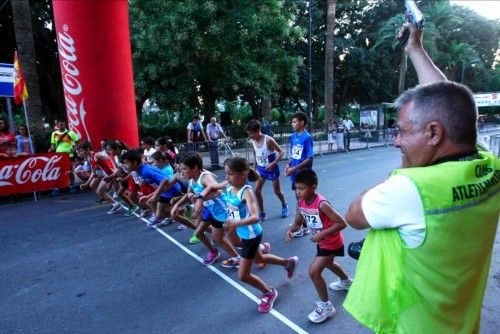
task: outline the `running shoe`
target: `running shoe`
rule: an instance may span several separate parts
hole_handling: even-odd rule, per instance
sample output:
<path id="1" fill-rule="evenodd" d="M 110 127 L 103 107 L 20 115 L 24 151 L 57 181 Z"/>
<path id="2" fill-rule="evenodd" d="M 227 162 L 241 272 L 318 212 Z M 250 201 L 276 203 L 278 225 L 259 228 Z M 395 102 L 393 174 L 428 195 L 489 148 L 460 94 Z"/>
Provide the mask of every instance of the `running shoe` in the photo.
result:
<path id="1" fill-rule="evenodd" d="M 188 227 L 182 224 L 180 224 L 177 226 L 177 230 L 179 231 L 186 230 Z"/>
<path id="2" fill-rule="evenodd" d="M 329 285 L 329 288 L 336 291 L 349 290 L 349 289 L 352 284 L 352 280 L 349 278 L 348 278 L 344 280 L 340 280 L 340 279 L 334 282 Z"/>
<path id="3" fill-rule="evenodd" d="M 267 216 L 266 213 L 260 213 L 259 215 L 259 219 L 260 221 L 264 221 L 267 220 Z"/>
<path id="4" fill-rule="evenodd" d="M 158 227 L 162 225 L 161 224 L 162 221 L 158 219 L 157 220 L 155 216 L 154 219 L 149 219 L 147 223 L 147 227 L 150 228 Z"/>
<path id="5" fill-rule="evenodd" d="M 266 313 L 270 311 L 273 307 L 274 303 L 278 297 L 278 293 L 276 289 L 272 288 L 271 289 L 270 291 L 263 294 L 260 303 L 258 307 L 258 311 L 262 313 Z"/>
<path id="6" fill-rule="evenodd" d="M 124 215 L 127 217 L 129 217 L 133 215 L 134 215 L 135 211 L 136 209 L 137 211 L 137 206 L 133 205 L 131 207 L 130 205 Z"/>
<path id="7" fill-rule="evenodd" d="M 194 232 L 192 236 L 189 240 L 188 243 L 191 244 L 196 244 L 200 242 L 201 240 L 197 237 L 195 233 Z"/>
<path id="8" fill-rule="evenodd" d="M 291 279 L 293 276 L 296 269 L 298 265 L 299 260 L 297 256 L 293 256 L 293 257 L 288 258 L 288 262 L 286 266 L 285 267 L 287 274 L 288 279 Z"/>
<path id="9" fill-rule="evenodd" d="M 108 211 L 107 212 L 108 215 L 114 214 L 120 211 L 122 208 L 121 204 L 117 202 L 115 202 L 112 206 L 110 210 Z"/>
<path id="10" fill-rule="evenodd" d="M 209 251 L 206 257 L 204 258 L 203 263 L 206 265 L 210 265 L 214 263 L 218 258 L 220 255 L 220 254 L 217 248 L 212 249 L 214 250 Z"/>
<path id="11" fill-rule="evenodd" d="M 308 228 L 305 228 L 301 226 L 298 230 L 292 233 L 292 235 L 294 238 L 298 238 L 303 237 L 309 234 L 310 232 Z"/>
<path id="12" fill-rule="evenodd" d="M 60 195 L 60 190 L 57 188 L 56 188 L 50 193 L 50 197 L 56 197 Z"/>
<path id="13" fill-rule="evenodd" d="M 271 246 L 270 243 L 266 242 L 259 245 L 259 250 L 261 254 L 268 254 L 270 250 Z M 266 263 L 262 261 L 258 263 L 258 267 L 262 269 L 263 268 L 266 266 Z"/>
<path id="14" fill-rule="evenodd" d="M 309 320 L 314 323 L 321 323 L 333 316 L 336 312 L 336 311 L 331 302 L 329 300 L 326 304 L 320 301 L 316 301 L 317 306 L 316 309 L 313 311 L 308 315 Z"/>
<path id="15" fill-rule="evenodd" d="M 284 218 L 288 217 L 289 216 L 289 212 L 288 205 L 286 204 L 282 206 L 281 213 L 281 217 Z"/>
<path id="16" fill-rule="evenodd" d="M 239 268 L 240 258 L 238 257 L 232 257 L 223 261 L 221 265 L 225 268 Z"/>

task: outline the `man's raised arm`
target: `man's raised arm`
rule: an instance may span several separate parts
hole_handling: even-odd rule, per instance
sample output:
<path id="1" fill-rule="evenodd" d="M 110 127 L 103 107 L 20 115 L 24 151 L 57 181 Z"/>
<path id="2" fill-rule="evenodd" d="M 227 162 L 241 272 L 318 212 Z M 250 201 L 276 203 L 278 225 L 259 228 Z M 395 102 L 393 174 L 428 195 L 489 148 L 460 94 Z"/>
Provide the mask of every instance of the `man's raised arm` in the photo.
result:
<path id="1" fill-rule="evenodd" d="M 418 75 L 419 84 L 427 84 L 439 81 L 447 81 L 446 77 L 439 68 L 437 68 L 424 49 L 422 42 L 423 31 L 418 30 L 410 23 L 405 23 L 401 28 L 396 38 L 399 39 L 402 37 L 405 30 L 410 30 L 410 35 L 407 44 L 405 47 L 405 51 L 409 56 Z"/>

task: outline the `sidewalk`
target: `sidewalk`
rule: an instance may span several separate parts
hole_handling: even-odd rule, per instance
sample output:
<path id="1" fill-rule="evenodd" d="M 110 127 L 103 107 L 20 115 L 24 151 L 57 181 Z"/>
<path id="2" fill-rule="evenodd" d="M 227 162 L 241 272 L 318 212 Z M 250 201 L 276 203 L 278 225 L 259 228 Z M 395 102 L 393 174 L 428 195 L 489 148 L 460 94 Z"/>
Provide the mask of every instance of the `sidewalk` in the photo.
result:
<path id="1" fill-rule="evenodd" d="M 362 138 L 357 137 L 351 138 L 350 151 L 368 149 L 385 146 L 393 146 L 394 141 L 394 137 L 389 134 L 384 138 L 383 133 L 378 141 L 368 142 Z M 350 153 L 347 151 L 337 151 L 337 145 L 333 144 L 334 150 L 328 150 L 328 140 L 314 140 L 314 155 L 320 157 L 324 155 L 338 153 Z M 478 133 L 478 139 L 487 142 L 488 146 L 491 146 L 490 138 L 500 133 L 500 124 L 490 124 L 483 128 Z M 234 155 L 244 157 L 249 161 L 253 161 L 253 154 L 251 146 L 248 141 L 245 148 L 232 149 Z M 203 159 L 204 164 L 208 169 L 211 165 L 210 157 L 208 152 L 199 152 Z M 228 152 L 223 150 L 219 152 L 219 160 L 221 167 L 225 160 L 232 155 Z M 285 144 L 280 144 L 285 153 L 283 160 L 288 160 L 289 145 L 288 142 Z M 498 147 L 490 147 L 498 152 L 495 154 L 500 155 L 500 140 L 498 144 L 495 142 Z"/>
<path id="2" fill-rule="evenodd" d="M 387 139 L 385 140 L 381 138 L 379 141 L 371 142 L 362 141 L 360 138 L 351 138 L 350 151 L 366 149 L 370 149 L 374 147 L 389 146 L 393 146 L 393 139 Z M 329 154 L 345 153 L 349 153 L 349 151 L 338 151 L 336 144 L 333 144 L 333 150 L 328 150 L 328 140 L 320 140 L 318 141 L 314 140 L 314 156 L 318 157 Z M 234 156 L 238 156 L 243 157 L 250 161 L 253 161 L 253 152 L 251 146 L 248 141 L 246 147 L 244 148 L 233 149 Z M 204 164 L 208 169 L 211 165 L 210 157 L 208 152 L 199 152 L 203 159 Z M 231 153 L 223 151 L 219 151 L 219 161 L 221 166 L 226 159 L 231 157 Z M 288 160 L 289 144 L 282 144 L 281 146 L 285 153 L 283 160 Z"/>

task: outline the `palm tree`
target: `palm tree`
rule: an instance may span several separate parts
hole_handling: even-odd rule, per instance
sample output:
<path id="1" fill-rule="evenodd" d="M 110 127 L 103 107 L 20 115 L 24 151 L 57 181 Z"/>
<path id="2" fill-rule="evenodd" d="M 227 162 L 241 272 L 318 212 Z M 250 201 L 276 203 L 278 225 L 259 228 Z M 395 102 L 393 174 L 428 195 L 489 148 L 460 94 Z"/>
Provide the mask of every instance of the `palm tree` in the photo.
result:
<path id="1" fill-rule="evenodd" d="M 325 124 L 329 124 L 330 120 L 333 115 L 334 103 L 334 42 L 335 16 L 336 4 L 337 0 L 328 0 L 326 12 L 327 14 L 325 44 L 325 91 L 324 95 L 325 107 Z"/>
<path id="2" fill-rule="evenodd" d="M 29 98 L 26 102 L 26 109 L 31 129 L 35 132 L 40 132 L 44 129 L 43 125 L 43 121 L 40 95 L 39 90 L 39 80 L 36 65 L 36 56 L 34 44 L 30 9 L 28 0 L 11 0 L 13 19 L 13 24 L 16 37 L 16 42 L 20 61 L 28 88 Z"/>

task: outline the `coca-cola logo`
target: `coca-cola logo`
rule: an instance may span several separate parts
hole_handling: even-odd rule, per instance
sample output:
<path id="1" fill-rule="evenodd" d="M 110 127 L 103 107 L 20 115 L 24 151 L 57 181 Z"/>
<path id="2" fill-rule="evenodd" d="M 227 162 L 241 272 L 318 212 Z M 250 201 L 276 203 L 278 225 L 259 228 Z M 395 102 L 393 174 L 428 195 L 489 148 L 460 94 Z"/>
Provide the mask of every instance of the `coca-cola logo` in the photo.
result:
<path id="1" fill-rule="evenodd" d="M 57 166 L 58 162 L 62 159 L 62 155 L 55 155 L 50 157 L 40 156 L 36 156 L 28 158 L 19 164 L 15 164 L 5 165 L 0 168 L 0 187 L 7 186 L 12 186 L 14 183 L 10 182 L 13 176 L 14 176 L 15 184 L 21 185 L 29 182 L 36 183 L 39 181 L 57 181 L 61 176 L 61 167 Z M 37 169 L 34 168 L 40 164 Z"/>
<path id="2" fill-rule="evenodd" d="M 58 48 L 60 59 L 62 75 L 62 79 L 68 119 L 68 127 L 78 135 L 81 140 L 82 138 L 91 139 L 90 138 L 85 121 L 86 112 L 84 106 L 83 88 L 81 83 L 78 79 L 80 73 L 78 68 L 76 65 L 77 58 L 75 42 L 69 33 L 69 28 L 67 24 L 63 24 L 63 32 L 58 32 Z M 82 133 L 84 131 L 84 136 Z"/>

